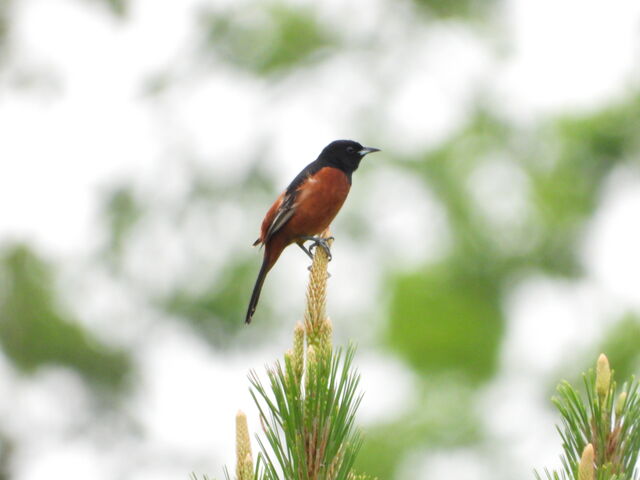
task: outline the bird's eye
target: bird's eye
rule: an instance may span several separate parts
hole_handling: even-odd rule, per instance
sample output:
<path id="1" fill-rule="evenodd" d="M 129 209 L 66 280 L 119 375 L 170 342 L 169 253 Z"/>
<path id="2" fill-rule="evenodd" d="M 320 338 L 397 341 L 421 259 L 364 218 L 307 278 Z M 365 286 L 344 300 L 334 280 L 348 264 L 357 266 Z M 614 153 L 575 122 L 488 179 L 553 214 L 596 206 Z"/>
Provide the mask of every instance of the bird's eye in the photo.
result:
<path id="1" fill-rule="evenodd" d="M 353 147 L 349 146 L 349 148 L 348 146 L 346 150 L 347 152 L 348 153 L 354 153 L 355 151 L 355 149 Z"/>

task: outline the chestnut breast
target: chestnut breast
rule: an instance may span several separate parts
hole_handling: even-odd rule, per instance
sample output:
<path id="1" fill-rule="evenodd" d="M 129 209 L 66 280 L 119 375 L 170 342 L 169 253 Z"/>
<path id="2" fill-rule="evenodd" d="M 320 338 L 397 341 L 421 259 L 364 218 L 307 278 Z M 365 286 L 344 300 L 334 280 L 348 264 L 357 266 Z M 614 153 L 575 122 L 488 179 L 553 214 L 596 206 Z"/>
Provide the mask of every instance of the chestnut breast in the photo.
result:
<path id="1" fill-rule="evenodd" d="M 295 203 L 295 213 L 284 228 L 290 232 L 296 232 L 297 236 L 309 235 L 317 235 L 323 232 L 331 223 L 339 211 L 347 197 L 351 186 L 347 175 L 342 171 L 333 167 L 324 167 L 308 178 L 297 188 Z M 296 238 L 291 238 L 292 242 Z"/>

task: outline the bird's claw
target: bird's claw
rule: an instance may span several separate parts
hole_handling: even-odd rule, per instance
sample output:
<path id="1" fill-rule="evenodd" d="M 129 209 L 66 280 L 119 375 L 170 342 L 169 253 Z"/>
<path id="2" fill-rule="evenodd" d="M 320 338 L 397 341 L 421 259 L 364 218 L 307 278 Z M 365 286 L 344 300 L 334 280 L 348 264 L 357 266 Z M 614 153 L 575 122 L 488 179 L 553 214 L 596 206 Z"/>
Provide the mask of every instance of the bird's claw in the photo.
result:
<path id="1" fill-rule="evenodd" d="M 309 250 L 310 252 L 319 246 L 324 250 L 327 256 L 329 262 L 332 260 L 332 256 L 328 242 L 328 240 L 333 240 L 333 237 L 326 238 L 317 237 L 310 239 L 314 242 L 310 245 Z"/>

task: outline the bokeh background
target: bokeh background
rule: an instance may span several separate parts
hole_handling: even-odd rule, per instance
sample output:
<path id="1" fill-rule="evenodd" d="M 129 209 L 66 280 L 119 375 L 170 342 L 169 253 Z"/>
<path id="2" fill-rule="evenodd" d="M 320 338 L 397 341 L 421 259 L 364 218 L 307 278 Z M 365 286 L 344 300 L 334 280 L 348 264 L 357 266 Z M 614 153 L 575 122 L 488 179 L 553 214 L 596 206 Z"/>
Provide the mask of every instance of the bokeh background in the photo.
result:
<path id="1" fill-rule="evenodd" d="M 336 222 L 328 306 L 338 344 L 357 343 L 364 398 L 358 419 L 367 437 L 357 467 L 382 479 L 514 480 L 532 478 L 532 469 L 557 466 L 560 449 L 550 397 L 559 379 L 574 380 L 605 350 L 619 376 L 640 372 L 640 3 L 636 0 L 372 0 L 314 2 L 310 0 L 0 0 L 0 479 L 186 479 L 191 471 L 221 477 L 223 464 L 234 464 L 233 429 L 236 410 L 243 408 L 258 429 L 245 375 L 282 355 L 303 312 L 307 259 L 298 249 L 287 250 L 268 280 L 252 326 L 241 323 L 261 254 L 250 247 L 266 208 L 289 180 L 333 138 L 351 138 L 384 151 L 366 158 L 356 175 L 350 197 Z"/>

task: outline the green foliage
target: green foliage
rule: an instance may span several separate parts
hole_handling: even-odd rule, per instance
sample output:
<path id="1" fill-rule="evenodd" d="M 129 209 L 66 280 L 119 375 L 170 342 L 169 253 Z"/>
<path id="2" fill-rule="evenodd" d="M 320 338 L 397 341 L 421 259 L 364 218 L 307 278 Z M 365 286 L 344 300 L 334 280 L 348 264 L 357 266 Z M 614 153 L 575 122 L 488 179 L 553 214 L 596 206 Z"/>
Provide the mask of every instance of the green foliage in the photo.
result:
<path id="1" fill-rule="evenodd" d="M 547 479 L 558 479 L 637 480 L 638 476 L 636 467 L 640 450 L 640 394 L 638 382 L 633 378 L 619 390 L 611 377 L 608 361 L 603 354 L 598 362 L 597 374 L 591 370 L 583 376 L 586 395 L 586 402 L 581 396 L 568 382 L 562 382 L 558 388 L 558 395 L 552 399 L 562 418 L 562 427 L 557 428 L 563 443 L 562 471 L 554 472 L 544 471 Z M 585 455 L 588 447 L 594 449 L 591 456 Z M 541 475 L 536 472 L 536 479 L 542 479 Z"/>
<path id="2" fill-rule="evenodd" d="M 334 36 L 318 23 L 312 10 L 305 7 L 297 7 L 280 3 L 271 3 L 265 4 L 255 3 L 252 8 L 228 13 L 210 13 L 205 15 L 204 28 L 207 47 L 212 49 L 225 61 L 259 75 L 266 75 L 283 72 L 306 63 L 335 44 Z"/>
<path id="3" fill-rule="evenodd" d="M 289 363 L 285 368 L 279 363 L 268 371 L 269 387 L 265 387 L 254 373 L 250 378 L 253 387 L 252 395 L 260 410 L 260 414 L 268 444 L 259 440 L 264 458 L 264 473 L 260 478 L 275 480 L 280 479 L 279 470 L 285 479 L 309 480 L 314 479 L 348 479 L 361 442 L 359 433 L 354 430 L 355 413 L 361 398 L 356 394 L 359 376 L 350 369 L 355 349 L 349 348 L 344 356 L 338 351 L 327 357 L 320 356 L 307 372 L 308 378 L 302 383 Z M 314 458 L 310 453 L 320 456 Z M 315 443 L 309 444 L 311 438 Z"/>
<path id="4" fill-rule="evenodd" d="M 2 286 L 0 290 L 0 343 L 5 353 L 15 365 L 25 372 L 31 372 L 43 365 L 57 364 L 72 368 L 89 381 L 112 388 L 122 387 L 130 367 L 130 360 L 127 353 L 105 346 L 71 319 L 71 315 L 64 311 L 56 299 L 53 276 L 50 268 L 26 246 L 17 245 L 5 248 L 0 258 L 0 278 Z"/>
<path id="5" fill-rule="evenodd" d="M 103 217 L 107 227 L 108 237 L 106 249 L 111 259 L 116 260 L 122 254 L 127 241 L 133 228 L 142 216 L 143 210 L 130 187 L 126 186 L 118 186 L 109 192 L 103 208 Z"/>
<path id="6" fill-rule="evenodd" d="M 574 277 L 582 275 L 578 247 L 584 227 L 597 205 L 602 184 L 613 167 L 631 158 L 640 146 L 635 133 L 640 127 L 640 103 L 636 95 L 628 100 L 589 115 L 567 116 L 551 122 L 536 130 L 516 130 L 484 109 L 478 109 L 465 127 L 435 150 L 402 165 L 421 179 L 445 210 L 451 235 L 451 251 L 439 262 L 392 275 L 387 287 L 391 293 L 391 303 L 383 341 L 420 373 L 458 373 L 474 383 L 489 380 L 494 373 L 504 326 L 502 306 L 504 294 L 517 278 L 533 270 L 555 275 Z M 496 158 L 513 165 L 525 177 L 527 207 L 517 222 L 511 222 L 499 230 L 485 218 L 473 198 L 470 187 L 475 169 Z M 628 319 L 611 333 L 604 350 L 611 351 L 622 371 L 631 373 L 637 360 L 636 323 Z M 376 450 L 365 449 L 361 458 L 366 469 L 384 478 L 394 471 L 393 458 L 389 456 L 384 468 L 377 470 L 374 466 L 385 462 L 384 451 L 402 455 L 401 443 L 393 442 L 383 432 L 366 445 L 377 445 Z M 426 442 L 429 433 L 414 431 L 412 443 Z"/>
<path id="7" fill-rule="evenodd" d="M 502 121 L 480 109 L 466 127 L 435 151 L 426 155 L 423 161 L 407 163 L 407 167 L 416 171 L 441 202 L 447 213 L 452 233 L 452 253 L 437 265 L 429 265 L 426 270 L 397 275 L 391 284 L 392 300 L 386 341 L 419 371 L 460 370 L 476 380 L 488 379 L 493 373 L 504 322 L 500 308 L 502 293 L 514 276 L 533 267 L 557 274 L 576 276 L 580 273 L 577 244 L 584 223 L 595 207 L 601 184 L 611 167 L 624 160 L 639 145 L 635 133 L 640 126 L 640 101 L 635 97 L 628 101 L 585 117 L 564 117 L 536 134 L 542 137 L 533 143 L 528 134 L 509 129 Z M 536 233 L 517 245 L 525 245 L 526 249 L 504 249 L 504 239 L 514 233 L 506 231 L 497 235 L 483 219 L 469 192 L 469 180 L 476 167 L 496 155 L 509 158 L 529 176 L 531 209 L 536 215 L 522 219 L 528 231 Z M 552 145 L 546 153 L 548 160 L 531 159 L 517 147 L 523 145 Z"/>
<path id="8" fill-rule="evenodd" d="M 193 472 L 189 475 L 190 480 L 215 480 L 208 476 L 209 475 L 204 474 L 200 477 L 196 474 Z"/>
<path id="9" fill-rule="evenodd" d="M 123 17 L 126 15 L 130 1 L 131 0 L 92 0 L 92 1 L 101 3 L 110 10 L 112 14 L 119 17 Z"/>
<path id="10" fill-rule="evenodd" d="M 229 263 L 204 290 L 194 292 L 188 285 L 180 286 L 162 301 L 163 308 L 172 315 L 176 315 L 190 324 L 209 342 L 219 348 L 228 347 L 230 338 L 246 328 L 239 313 L 238 306 L 247 302 L 246 295 L 255 280 L 256 272 L 255 260 L 237 259 L 233 263 Z M 267 304 L 261 306 L 265 319 L 262 324 L 268 323 Z"/>
<path id="11" fill-rule="evenodd" d="M 608 331 L 605 336 L 597 351 L 603 351 L 610 352 L 609 357 L 611 364 L 616 366 L 616 374 L 620 377 L 627 378 L 637 372 L 640 365 L 640 324 L 640 318 L 636 315 L 629 314 L 625 316 Z"/>
<path id="12" fill-rule="evenodd" d="M 0 67 L 1 69 L 6 53 L 6 45 L 8 37 L 10 23 L 9 22 L 10 7 L 13 0 L 0 0 Z"/>
<path id="13" fill-rule="evenodd" d="M 414 0 L 420 7 L 424 7 L 428 12 L 436 17 L 444 19 L 454 17 L 461 17 L 469 20 L 481 15 L 496 4 L 496 0 Z"/>
<path id="14" fill-rule="evenodd" d="M 485 381 L 493 375 L 496 366 L 497 348 L 501 337 L 503 321 L 500 309 L 498 291 L 490 278 L 462 276 L 451 262 L 444 262 L 439 265 L 430 267 L 428 271 L 399 277 L 392 287 L 393 295 L 386 338 L 397 353 L 408 361 L 418 371 L 431 374 L 448 373 L 457 373 L 474 382 Z"/>
<path id="15" fill-rule="evenodd" d="M 636 132 L 640 125 L 640 100 L 632 97 L 629 101 L 615 105 L 589 116 L 579 117 L 565 117 L 558 120 L 553 124 L 550 143 L 555 146 L 551 153 L 551 166 L 544 162 L 532 162 L 529 166 L 533 189 L 534 201 L 537 208 L 538 215 L 546 230 L 551 231 L 570 242 L 574 242 L 582 223 L 595 208 L 602 181 L 613 166 L 627 159 L 627 157 L 638 145 Z"/>
<path id="16" fill-rule="evenodd" d="M 565 146 L 565 154 L 570 157 L 573 164 L 585 162 L 594 177 L 606 170 L 610 162 L 620 160 L 640 147 L 637 137 L 637 132 L 640 127 L 640 96 L 634 95 L 624 99 L 590 115 L 582 116 L 567 116 L 558 120 L 557 125 L 558 133 Z"/>
<path id="17" fill-rule="evenodd" d="M 188 188 L 176 194 L 167 195 L 157 190 L 157 184 L 153 182 L 152 191 L 142 188 L 135 190 L 127 183 L 118 184 L 109 190 L 101 208 L 103 227 L 105 232 L 100 259 L 107 261 L 115 275 L 132 287 L 152 305 L 173 320 L 186 323 L 214 348 L 230 348 L 241 334 L 243 341 L 259 342 L 267 338 L 263 334 L 269 323 L 269 301 L 264 301 L 262 305 L 266 319 L 247 331 L 237 313 L 247 300 L 246 295 L 252 286 L 259 267 L 261 250 L 248 248 L 255 237 L 240 239 L 236 244 L 241 253 L 224 255 L 222 266 L 216 268 L 214 274 L 206 277 L 206 282 L 194 285 L 193 277 L 188 275 L 176 276 L 170 290 L 159 295 L 148 291 L 145 284 L 136 284 L 136 275 L 132 276 L 129 262 L 132 249 L 138 252 L 145 248 L 131 249 L 132 244 L 139 246 L 154 242 L 152 236 L 156 226 L 170 223 L 174 241 L 180 244 L 187 257 L 194 251 L 204 254 L 189 260 L 191 271 L 206 270 L 206 262 L 217 255 L 219 233 L 208 231 L 209 237 L 205 240 L 199 231 L 196 239 L 191 229 L 182 227 L 192 221 L 210 222 L 220 211 L 230 206 L 249 211 L 255 203 L 269 204 L 274 187 L 256 160 L 245 174 L 234 181 L 223 181 L 197 162 L 181 164 L 179 174 L 184 176 Z M 206 240 L 212 246 L 205 252 L 197 246 Z M 154 197 L 154 202 L 143 201 L 150 196 Z"/>
<path id="18" fill-rule="evenodd" d="M 0 431 L 0 480 L 11 480 L 10 470 L 12 456 L 14 449 L 14 445 L 10 438 L 2 431 Z"/>
<path id="19" fill-rule="evenodd" d="M 397 478 L 398 467 L 406 455 L 420 449 L 426 451 L 431 448 L 445 448 L 467 446 L 476 443 L 481 437 L 482 431 L 475 407 L 475 398 L 471 386 L 464 386 L 459 382 L 451 380 L 452 375 L 442 375 L 441 379 L 426 377 L 423 390 L 415 403 L 415 407 L 389 422 L 374 425 L 364 430 L 365 439 L 355 467 L 366 471 L 381 479 Z"/>
<path id="20" fill-rule="evenodd" d="M 370 477 L 354 473 L 353 465 L 362 441 L 360 433 L 355 428 L 355 414 L 362 397 L 358 392 L 359 374 L 351 367 L 355 350 L 351 345 L 344 354 L 332 346 L 332 324 L 326 316 L 326 292 L 328 256 L 323 249 L 317 249 L 311 269 L 304 323 L 300 323 L 294 328 L 293 347 L 285 353 L 284 362 L 267 369 L 269 383 L 266 387 L 255 372 L 250 373 L 251 394 L 259 411 L 261 424 L 267 442 L 258 437 L 261 450 L 254 470 L 252 462 L 245 414 L 239 411 L 236 420 L 236 480 L 249 480 L 253 470 L 255 480 L 365 480 Z"/>
<path id="21" fill-rule="evenodd" d="M 506 141 L 510 132 L 501 121 L 483 111 L 479 111 L 472 122 L 458 135 L 420 162 L 406 165 L 416 170 L 442 203 L 448 215 L 453 233 L 452 253 L 437 265 L 429 265 L 428 269 L 397 275 L 391 285 L 392 298 L 388 327 L 385 332 L 386 341 L 418 371 L 434 374 L 445 372 L 462 374 L 466 379 L 474 382 L 485 381 L 493 375 L 504 322 L 500 306 L 501 282 L 508 271 L 506 259 L 480 217 L 467 189 L 466 180 L 479 160 Z"/>

